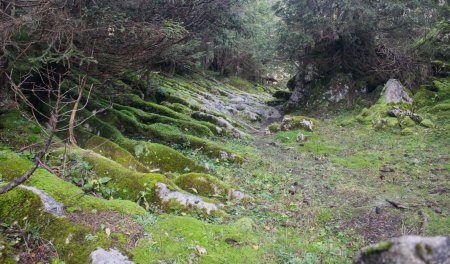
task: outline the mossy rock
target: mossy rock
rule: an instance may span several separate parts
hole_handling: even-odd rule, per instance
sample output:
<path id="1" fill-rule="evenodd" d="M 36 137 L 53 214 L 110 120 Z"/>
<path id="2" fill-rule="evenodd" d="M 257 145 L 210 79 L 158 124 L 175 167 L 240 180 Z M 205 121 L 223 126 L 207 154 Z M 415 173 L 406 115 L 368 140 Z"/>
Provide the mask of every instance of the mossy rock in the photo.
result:
<path id="1" fill-rule="evenodd" d="M 149 172 L 148 168 L 146 168 L 143 164 L 136 160 L 134 156 L 129 152 L 118 145 L 107 139 L 97 136 L 93 136 L 86 142 L 85 147 L 97 153 L 118 163 L 124 167 L 134 171 L 145 172 Z"/>
<path id="2" fill-rule="evenodd" d="M 430 120 L 429 119 L 425 119 L 419 124 L 422 126 L 428 128 L 435 128 L 435 124 Z"/>
<path id="3" fill-rule="evenodd" d="M 10 225 L 16 222 L 20 226 L 24 227 L 26 225 L 39 231 L 42 238 L 48 241 L 52 241 L 53 246 L 57 249 L 60 259 L 68 263 L 86 263 L 90 253 L 98 246 L 108 247 L 112 244 L 107 241 L 86 241 L 85 238 L 87 234 L 95 234 L 95 232 L 88 227 L 78 224 L 70 222 L 67 218 L 60 218 L 44 212 L 44 207 L 39 196 L 27 190 L 18 188 L 8 193 L 0 196 L 0 218 L 2 222 Z"/>
<path id="4" fill-rule="evenodd" d="M 206 139 L 201 138 L 183 133 L 179 128 L 170 125 L 157 123 L 150 125 L 146 125 L 139 122 L 135 119 L 128 116 L 119 111 L 115 111 L 104 116 L 104 120 L 108 120 L 109 123 L 118 127 L 121 127 L 126 134 L 132 137 L 147 138 L 155 141 L 159 143 L 163 143 L 169 145 L 179 145 L 202 150 L 205 154 L 228 161 L 242 163 L 243 159 L 240 155 Z M 140 161 L 145 165 L 147 165 L 141 159 Z M 100 128 L 105 130 L 105 125 Z M 111 134 L 111 130 L 106 132 Z M 116 132 L 112 135 L 116 136 Z M 126 146 L 125 148 L 130 151 Z"/>
<path id="5" fill-rule="evenodd" d="M 172 182 L 168 180 L 163 174 L 143 173 L 132 171 L 113 161 L 92 151 L 78 148 L 70 150 L 69 154 L 80 156 L 85 161 L 89 163 L 92 167 L 91 171 L 95 173 L 95 176 L 100 178 L 107 177 L 112 179 L 107 184 L 108 187 L 115 188 L 117 191 L 115 195 L 121 199 L 133 201 L 137 201 L 144 192 L 147 201 L 152 201 L 154 187 L 157 182 L 163 182 L 170 186 L 174 186 Z M 79 177 L 84 176 L 75 174 L 68 176 Z"/>
<path id="6" fill-rule="evenodd" d="M 132 152 L 139 162 L 141 162 L 145 166 L 150 168 L 154 170 L 158 170 L 158 169 L 162 172 L 175 172 L 179 173 L 194 172 L 200 172 L 204 171 L 204 168 L 196 163 L 196 162 L 188 158 L 179 152 L 173 149 L 163 145 L 154 143 L 150 143 L 142 141 L 135 141 L 129 140 L 121 144 L 129 151 Z"/>
<path id="7" fill-rule="evenodd" d="M 26 226 L 34 230 L 39 230 L 39 236 L 46 241 L 52 241 L 52 244 L 59 254 L 59 258 L 67 263 L 87 263 L 89 254 L 98 247 L 125 247 L 125 242 L 113 239 L 117 236 L 112 233 L 110 239 L 103 231 L 98 233 L 89 226 L 72 221 L 67 217 L 57 217 L 51 214 L 46 213 L 40 197 L 31 191 L 21 188 L 17 188 L 7 193 L 0 196 L 0 218 L 2 223 L 11 224 L 16 223 L 22 227 Z M 26 184 L 31 185 L 45 192 L 59 202 L 63 203 L 67 207 L 75 207 L 85 213 L 92 212 L 92 210 L 108 212 L 111 211 L 133 215 L 146 213 L 137 204 L 125 201 L 109 201 L 89 196 L 83 196 L 82 192 L 77 188 L 69 183 L 63 181 L 44 170 L 38 169 L 36 172 Z M 28 169 L 29 162 L 12 153 L 6 153 L 7 159 L 2 159 L 0 170 L 4 171 L 8 169 L 11 165 Z M 10 170 L 13 179 L 22 171 Z M 96 239 L 90 240 L 85 239 L 88 235 L 95 236 Z"/>
<path id="8" fill-rule="evenodd" d="M 227 192 L 231 187 L 225 183 L 214 177 L 207 174 L 193 173 L 182 175 L 176 178 L 175 182 L 177 186 L 186 191 L 200 195 L 206 197 L 218 197 L 223 199 L 227 197 Z"/>
<path id="9" fill-rule="evenodd" d="M 139 109 L 133 108 L 134 107 L 118 106 L 116 105 L 117 108 L 127 110 L 129 114 L 127 115 L 131 118 L 136 118 L 140 122 L 144 124 L 148 124 L 161 123 L 171 125 L 177 127 L 182 131 L 188 134 L 195 135 L 202 137 L 210 137 L 214 135 L 208 127 L 194 120 L 187 121 L 187 120 L 173 118 L 157 114 L 147 113 Z M 127 113 L 127 112 L 122 110 L 122 113 Z"/>
<path id="10" fill-rule="evenodd" d="M 288 115 L 283 118 L 283 120 L 281 124 L 281 130 L 283 131 L 287 131 L 299 129 L 305 129 L 303 130 L 313 131 L 317 126 L 319 122 L 316 119 L 308 117 L 302 116 L 292 116 Z"/>
<path id="11" fill-rule="evenodd" d="M 281 125 L 277 123 L 274 123 L 268 126 L 268 128 L 269 132 L 272 133 L 276 133 L 280 131 L 281 131 Z"/>
<path id="12" fill-rule="evenodd" d="M 180 113 L 178 113 L 167 107 L 151 102 L 146 101 L 140 98 L 139 96 L 131 94 L 122 94 L 114 98 L 119 104 L 124 105 L 131 106 L 142 110 L 146 112 L 158 114 L 178 119 L 190 121 L 192 119 L 185 115 Z"/>
<path id="13" fill-rule="evenodd" d="M 406 127 L 408 128 L 404 128 L 401 132 L 401 135 L 404 136 L 409 136 L 415 134 L 416 131 L 415 130 L 413 127 Z"/>
<path id="14" fill-rule="evenodd" d="M 182 113 L 188 115 L 190 115 L 193 111 L 191 108 L 183 104 L 177 103 L 171 103 L 167 101 L 165 101 L 160 104 L 164 106 L 165 106 L 177 112 Z"/>
<path id="15" fill-rule="evenodd" d="M 414 120 L 413 120 L 408 116 L 403 116 L 405 117 L 400 117 L 399 119 L 399 123 L 402 129 L 403 128 L 410 128 L 415 127 L 416 124 Z"/>
<path id="16" fill-rule="evenodd" d="M 200 172 L 203 171 L 203 167 L 197 165 L 196 162 L 186 157 L 179 152 L 169 147 L 159 144 L 151 143 L 143 141 L 132 140 L 125 137 L 122 134 L 115 126 L 104 122 L 97 117 L 90 118 L 82 129 L 78 128 L 76 136 L 78 141 L 80 138 L 89 138 L 81 140 L 85 142 L 85 143 L 95 134 L 108 139 L 123 148 L 134 156 L 142 165 L 151 169 L 159 169 L 164 172 L 175 172 L 184 173 L 192 171 Z M 130 118 L 123 117 L 123 113 L 121 115 L 125 120 L 129 120 L 131 127 L 126 130 L 132 134 L 133 129 L 145 131 L 145 127 L 140 127 Z M 178 132 L 177 128 L 171 127 L 171 128 Z M 116 120 L 119 127 L 121 122 Z M 86 144 L 80 144 L 83 146 Z"/>
<path id="17" fill-rule="evenodd" d="M 84 192 L 74 185 L 68 182 L 63 180 L 43 169 L 38 169 L 29 180 L 24 184 L 35 187 L 49 194 L 52 198 L 68 207 L 74 206 L 88 212 L 93 210 L 104 211 L 114 211 L 132 215 L 145 213 L 145 210 L 135 203 L 134 202 L 119 200 L 107 200 L 101 199 L 91 196 L 85 195 Z M 5 181 L 10 181 L 21 176 L 32 167 L 32 162 L 8 150 L 2 150 L 0 153 L 0 173 Z M 119 167 L 121 166 L 116 163 Z"/>

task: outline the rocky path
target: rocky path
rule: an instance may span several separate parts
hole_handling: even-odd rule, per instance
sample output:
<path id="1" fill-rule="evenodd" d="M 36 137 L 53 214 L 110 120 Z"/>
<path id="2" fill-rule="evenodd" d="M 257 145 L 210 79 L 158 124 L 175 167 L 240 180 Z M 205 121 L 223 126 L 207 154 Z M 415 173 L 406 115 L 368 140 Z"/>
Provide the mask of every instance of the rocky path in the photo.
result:
<path id="1" fill-rule="evenodd" d="M 256 132 L 251 133 L 249 141 L 244 143 L 249 154 L 248 162 L 238 172 L 239 178 L 235 182 L 255 198 L 255 203 L 249 206 L 250 216 L 258 221 L 264 229 L 274 233 L 285 232 L 283 251 L 290 252 L 286 258 L 311 259 L 311 263 L 323 261 L 333 254 L 344 262 L 350 262 L 358 250 L 365 245 L 404 235 L 440 235 L 448 233 L 450 205 L 447 191 L 439 193 L 441 184 L 449 185 L 450 181 L 448 171 L 443 168 L 442 160 L 448 160 L 450 156 L 447 150 L 439 146 L 445 145 L 445 135 L 436 135 L 413 139 L 396 134 L 375 131 L 358 125 L 347 127 L 340 127 L 339 122 L 353 114 L 342 114 L 320 121 L 318 128 L 313 132 L 297 130 L 281 132 L 270 135 L 264 133 L 266 127 L 272 122 L 281 120 L 262 122 L 261 128 Z M 297 142 L 298 133 L 306 135 L 307 141 Z"/>

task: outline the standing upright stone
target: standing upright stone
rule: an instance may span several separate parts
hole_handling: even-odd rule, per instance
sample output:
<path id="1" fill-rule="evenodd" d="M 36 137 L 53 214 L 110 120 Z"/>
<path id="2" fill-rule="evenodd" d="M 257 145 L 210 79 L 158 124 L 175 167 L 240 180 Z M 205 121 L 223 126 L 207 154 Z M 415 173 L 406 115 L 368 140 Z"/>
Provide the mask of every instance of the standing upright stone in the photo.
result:
<path id="1" fill-rule="evenodd" d="M 383 94 L 386 100 L 386 104 L 393 103 L 403 103 L 412 104 L 413 100 L 408 93 L 406 89 L 398 80 L 394 79 L 390 79 L 386 84 L 384 88 Z"/>

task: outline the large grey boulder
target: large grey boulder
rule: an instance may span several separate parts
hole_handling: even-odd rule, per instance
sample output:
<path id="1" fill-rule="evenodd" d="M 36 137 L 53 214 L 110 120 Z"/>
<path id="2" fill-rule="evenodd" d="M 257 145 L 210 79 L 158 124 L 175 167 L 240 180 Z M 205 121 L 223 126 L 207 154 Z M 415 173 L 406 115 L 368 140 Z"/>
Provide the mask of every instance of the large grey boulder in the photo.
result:
<path id="1" fill-rule="evenodd" d="M 430 237 L 408 236 L 398 238 L 394 238 L 384 242 L 364 248 L 361 251 L 355 259 L 354 264 L 432 264 L 450 264 L 450 237 Z"/>
<path id="2" fill-rule="evenodd" d="M 413 100 L 408 93 L 406 89 L 398 80 L 394 79 L 390 79 L 386 84 L 384 88 L 383 95 L 385 98 L 387 104 L 392 103 L 403 103 L 412 104 Z"/>
<path id="3" fill-rule="evenodd" d="M 114 249 L 106 250 L 102 248 L 98 248 L 98 249 L 92 252 L 90 256 L 91 262 L 93 264 L 134 264 L 134 262 L 129 260 L 128 257 L 125 256 L 118 251 Z"/>

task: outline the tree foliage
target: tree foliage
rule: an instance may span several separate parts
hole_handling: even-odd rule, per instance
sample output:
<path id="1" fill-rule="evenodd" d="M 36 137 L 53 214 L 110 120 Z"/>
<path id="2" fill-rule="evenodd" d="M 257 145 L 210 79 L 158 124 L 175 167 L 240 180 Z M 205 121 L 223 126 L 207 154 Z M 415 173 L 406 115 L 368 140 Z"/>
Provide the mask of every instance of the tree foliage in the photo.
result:
<path id="1" fill-rule="evenodd" d="M 335 71 L 349 72 L 359 77 L 370 75 L 374 75 L 382 79 L 389 77 L 398 77 L 410 82 L 417 81 L 417 77 L 423 76 L 424 69 L 412 48 L 414 40 L 426 32 L 434 22 L 442 18 L 447 11 L 445 7 L 446 3 L 438 3 L 432 0 L 421 1 L 411 0 L 406 1 L 376 0 L 346 0 L 340 1 L 318 0 L 282 0 L 275 6 L 277 15 L 285 21 L 288 29 L 281 34 L 280 48 L 290 59 L 299 63 L 307 64 L 314 61 L 322 75 Z"/>

